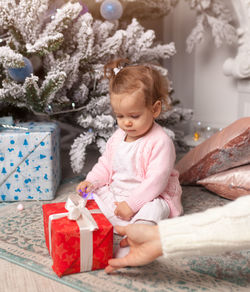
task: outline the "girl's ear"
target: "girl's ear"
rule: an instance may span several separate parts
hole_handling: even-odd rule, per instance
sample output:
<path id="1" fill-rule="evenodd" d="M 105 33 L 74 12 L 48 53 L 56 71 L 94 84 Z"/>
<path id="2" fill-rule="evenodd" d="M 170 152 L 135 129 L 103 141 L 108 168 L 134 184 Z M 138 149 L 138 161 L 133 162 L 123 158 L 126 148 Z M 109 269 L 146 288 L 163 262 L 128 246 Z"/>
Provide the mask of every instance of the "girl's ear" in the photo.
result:
<path id="1" fill-rule="evenodd" d="M 158 100 L 153 104 L 152 109 L 153 113 L 153 117 L 156 118 L 160 115 L 162 107 L 162 104 L 160 100 Z"/>

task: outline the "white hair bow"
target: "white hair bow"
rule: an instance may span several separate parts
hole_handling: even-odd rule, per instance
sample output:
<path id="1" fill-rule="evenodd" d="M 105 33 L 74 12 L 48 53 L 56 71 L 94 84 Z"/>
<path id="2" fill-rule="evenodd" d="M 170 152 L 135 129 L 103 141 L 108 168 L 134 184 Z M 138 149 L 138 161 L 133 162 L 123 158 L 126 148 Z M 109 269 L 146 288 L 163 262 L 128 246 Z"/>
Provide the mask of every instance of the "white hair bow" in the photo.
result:
<path id="1" fill-rule="evenodd" d="M 122 68 L 121 67 L 119 68 L 117 67 L 113 69 L 114 74 L 117 75 L 120 71 Z"/>

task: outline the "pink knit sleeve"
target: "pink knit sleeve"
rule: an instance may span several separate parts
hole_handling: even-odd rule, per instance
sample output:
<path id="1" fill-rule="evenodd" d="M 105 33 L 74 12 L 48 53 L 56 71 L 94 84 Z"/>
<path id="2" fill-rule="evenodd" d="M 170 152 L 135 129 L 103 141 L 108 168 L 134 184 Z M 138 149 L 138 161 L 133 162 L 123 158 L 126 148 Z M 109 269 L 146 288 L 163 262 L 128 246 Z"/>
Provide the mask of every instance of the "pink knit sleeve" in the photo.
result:
<path id="1" fill-rule="evenodd" d="M 161 194 L 167 188 L 168 180 L 173 170 L 176 156 L 174 146 L 172 140 L 168 137 L 160 137 L 161 139 L 151 145 L 147 152 L 147 158 L 145 153 L 142 159 L 147 159 L 147 163 L 145 177 L 141 184 L 139 186 L 132 190 L 131 194 L 126 201 L 135 213 L 146 203 L 153 200 Z"/>

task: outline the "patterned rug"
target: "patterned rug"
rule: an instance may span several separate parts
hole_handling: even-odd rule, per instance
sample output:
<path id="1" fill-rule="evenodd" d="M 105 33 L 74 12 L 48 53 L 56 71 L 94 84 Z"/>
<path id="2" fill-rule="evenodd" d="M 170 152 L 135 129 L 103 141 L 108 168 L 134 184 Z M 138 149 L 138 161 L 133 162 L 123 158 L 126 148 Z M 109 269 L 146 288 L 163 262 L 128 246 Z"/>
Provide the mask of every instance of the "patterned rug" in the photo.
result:
<path id="1" fill-rule="evenodd" d="M 6 260 L 36 272 L 44 276 L 81 291 L 125 291 L 153 291 L 157 292 L 168 291 L 214 291 L 250 291 L 250 251 L 229 253 L 220 256 L 212 257 L 194 257 L 168 261 L 164 258 L 160 258 L 152 263 L 143 267 L 133 268 L 125 268 L 111 275 L 107 275 L 103 270 L 82 273 L 65 276 L 61 278 L 57 277 L 51 268 L 52 263 L 45 242 L 43 228 L 42 204 L 47 202 L 36 201 L 31 202 L 23 202 L 24 207 L 24 211 L 17 211 L 17 203 L 0 203 L 0 209 L 1 213 L 0 218 L 0 257 Z M 184 187 L 183 201 L 185 213 L 187 214 L 201 211 L 214 206 L 223 205 L 229 202 L 206 191 L 201 187 Z M 53 202 L 65 201 L 68 193 L 74 190 L 77 182 L 75 180 L 70 182 L 62 184 L 59 189 L 57 196 Z M 118 243 L 117 236 L 114 242 Z"/>

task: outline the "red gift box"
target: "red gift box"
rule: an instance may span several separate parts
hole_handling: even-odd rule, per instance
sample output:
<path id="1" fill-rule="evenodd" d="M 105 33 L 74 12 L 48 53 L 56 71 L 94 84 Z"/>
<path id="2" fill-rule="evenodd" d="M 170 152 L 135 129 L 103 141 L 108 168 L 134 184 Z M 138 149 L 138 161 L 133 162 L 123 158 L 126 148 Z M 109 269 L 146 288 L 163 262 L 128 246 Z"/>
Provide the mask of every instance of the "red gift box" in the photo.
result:
<path id="1" fill-rule="evenodd" d="M 43 205 L 44 225 L 44 229 L 46 244 L 50 252 L 53 262 L 52 268 L 59 277 L 69 274 L 92 270 L 101 269 L 105 268 L 108 264 L 108 260 L 113 256 L 113 227 L 106 217 L 101 213 L 98 206 L 94 200 L 88 200 L 86 206 L 86 207 L 90 212 L 98 228 L 95 231 L 83 230 L 79 227 L 81 219 L 73 220 L 68 219 L 68 212 L 65 206 L 65 202 L 47 204 Z M 57 216 L 61 218 L 52 218 Z M 80 200 L 80 196 L 76 195 Z"/>

